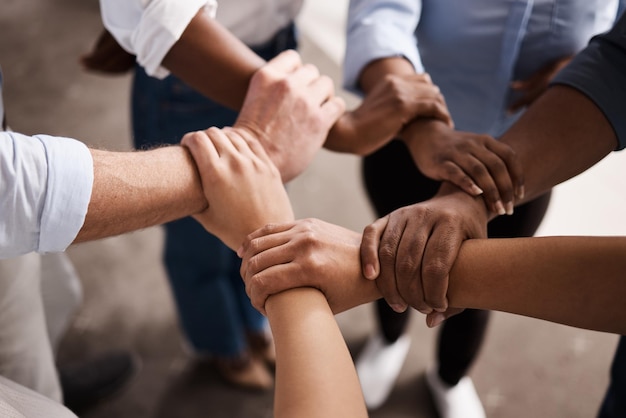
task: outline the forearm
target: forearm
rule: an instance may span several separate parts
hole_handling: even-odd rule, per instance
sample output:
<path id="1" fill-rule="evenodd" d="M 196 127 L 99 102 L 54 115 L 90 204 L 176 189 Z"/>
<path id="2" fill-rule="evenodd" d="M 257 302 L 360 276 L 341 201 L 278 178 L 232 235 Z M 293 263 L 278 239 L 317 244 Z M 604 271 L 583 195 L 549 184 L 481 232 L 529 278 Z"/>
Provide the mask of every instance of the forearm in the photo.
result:
<path id="1" fill-rule="evenodd" d="M 513 127 L 502 136 L 501 141 L 511 146 L 517 154 L 525 171 L 525 201 L 531 200 L 558 184 L 584 171 L 599 161 L 616 148 L 617 140 L 614 131 L 604 115 L 591 100 L 573 88 L 558 85 L 552 87 L 533 104 Z"/>
<path id="2" fill-rule="evenodd" d="M 367 413 L 352 359 L 336 322 L 324 296 L 320 291 L 310 288 L 299 288 L 290 290 L 270 297 L 265 305 L 276 346 L 276 394 L 274 412 L 276 417 L 366 417 Z"/>
<path id="3" fill-rule="evenodd" d="M 626 312 L 623 308 L 623 299 L 626 292 L 626 281 L 624 277 L 626 270 L 626 237 L 546 237 L 536 238 L 471 240 L 464 243 L 450 276 L 448 295 L 450 306 L 503 311 L 593 330 L 626 334 Z"/>
<path id="4" fill-rule="evenodd" d="M 94 163 L 94 180 L 92 193 L 85 221 L 75 241 L 80 242 L 112 236 L 163 223 L 200 212 L 207 206 L 196 167 L 188 151 L 184 147 L 172 146 L 149 151 L 135 152 L 112 152 L 96 150 L 91 150 Z"/>
<path id="5" fill-rule="evenodd" d="M 249 82 L 254 73 L 266 62 L 233 35 L 203 9 L 201 9 L 191 21 L 176 44 L 172 47 L 163 59 L 163 65 L 174 74 L 208 97 L 220 103 L 236 110 L 240 109 L 245 97 Z"/>

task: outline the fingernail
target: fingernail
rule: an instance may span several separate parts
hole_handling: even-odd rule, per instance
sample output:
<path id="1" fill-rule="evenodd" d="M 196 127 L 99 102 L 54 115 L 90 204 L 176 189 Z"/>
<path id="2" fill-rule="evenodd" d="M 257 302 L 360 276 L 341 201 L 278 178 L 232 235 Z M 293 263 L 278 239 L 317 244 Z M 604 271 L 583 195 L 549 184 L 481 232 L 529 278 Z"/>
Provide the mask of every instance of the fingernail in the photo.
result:
<path id="1" fill-rule="evenodd" d="M 367 264 L 365 267 L 365 277 L 368 279 L 372 279 L 376 278 L 376 272 L 374 266 L 371 264 Z"/>
<path id="2" fill-rule="evenodd" d="M 471 186 L 471 192 L 475 195 L 477 196 L 483 194 L 483 190 L 476 185 L 475 184 Z"/>
<path id="3" fill-rule="evenodd" d="M 507 202 L 506 205 L 506 214 L 509 215 L 513 215 L 514 211 L 514 203 L 512 202 Z"/>
<path id="4" fill-rule="evenodd" d="M 429 308 L 430 309 L 418 309 L 418 312 L 423 313 L 421 314 L 427 315 L 431 313 L 432 313 L 433 310 Z"/>
<path id="5" fill-rule="evenodd" d="M 390 304 L 390 306 L 394 311 L 398 313 L 402 313 L 406 311 L 407 307 L 407 305 L 399 304 Z"/>
<path id="6" fill-rule="evenodd" d="M 506 214 L 506 211 L 503 204 L 499 199 L 495 204 L 496 212 L 498 215 L 502 215 Z"/>
<path id="7" fill-rule="evenodd" d="M 525 195 L 525 188 L 522 184 L 522 186 L 518 186 L 516 190 L 516 194 L 518 199 L 523 199 Z"/>
<path id="8" fill-rule="evenodd" d="M 430 323 L 427 325 L 431 328 L 437 327 L 439 325 L 445 320 L 445 315 L 441 313 L 438 312 L 433 314 L 430 317 Z"/>
<path id="9" fill-rule="evenodd" d="M 240 246 L 237 251 L 237 256 L 240 258 L 242 258 L 243 254 L 243 246 Z"/>

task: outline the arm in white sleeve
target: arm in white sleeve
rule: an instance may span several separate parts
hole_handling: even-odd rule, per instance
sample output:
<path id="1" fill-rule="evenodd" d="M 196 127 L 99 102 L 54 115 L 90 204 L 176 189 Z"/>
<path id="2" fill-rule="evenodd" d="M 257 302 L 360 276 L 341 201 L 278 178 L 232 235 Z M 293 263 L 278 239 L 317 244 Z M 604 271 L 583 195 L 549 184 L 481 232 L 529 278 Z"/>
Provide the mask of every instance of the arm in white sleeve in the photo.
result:
<path id="1" fill-rule="evenodd" d="M 0 214 L 0 258 L 12 257 L 34 251 L 41 253 L 63 251 L 73 242 L 84 222 L 91 195 L 94 174 L 91 154 L 85 145 L 73 139 L 43 135 L 27 136 L 12 132 L 0 132 Z"/>
<path id="2" fill-rule="evenodd" d="M 358 82 L 361 72 L 368 63 L 378 59 L 397 56 L 402 56 L 411 62 L 417 74 L 424 71 L 417 45 L 415 31 L 421 16 L 422 2 L 414 0 L 350 0 L 347 30 L 347 42 L 344 66 L 344 86 L 351 91 L 358 92 Z"/>
<path id="3" fill-rule="evenodd" d="M 143 66 L 148 74 L 162 78 L 168 75 L 169 71 L 161 66 L 163 59 L 175 42 L 179 39 L 189 23 L 202 7 L 207 7 L 213 17 L 217 6 L 217 0 L 100 0 L 101 11 L 103 22 L 106 28 L 123 48 L 136 56 L 139 64 Z"/>

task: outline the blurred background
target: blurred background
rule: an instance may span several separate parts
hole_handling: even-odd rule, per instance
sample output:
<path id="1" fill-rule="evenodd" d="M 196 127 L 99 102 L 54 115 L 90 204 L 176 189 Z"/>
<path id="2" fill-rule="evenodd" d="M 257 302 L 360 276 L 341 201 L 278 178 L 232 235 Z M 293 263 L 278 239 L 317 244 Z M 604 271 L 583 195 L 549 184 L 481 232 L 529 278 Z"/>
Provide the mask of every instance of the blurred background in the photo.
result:
<path id="1" fill-rule="evenodd" d="M 191 369 L 182 342 L 168 285 L 161 262 L 162 230 L 157 227 L 122 236 L 75 246 L 68 250 L 85 287 L 85 301 L 61 347 L 58 359 L 61 363 L 83 358 L 111 348 L 131 349 L 140 355 L 143 367 L 124 391 L 82 416 L 90 418 L 111 417 L 272 417 L 272 393 L 250 393 L 225 386 L 213 371 Z M 77 63 L 80 55 L 90 50 L 102 28 L 97 0 L 3 0 L 0 15 L 0 64 L 4 73 L 6 110 L 13 130 L 27 134 L 43 133 L 77 138 L 91 146 L 115 150 L 130 150 L 129 94 L 130 76 L 106 77 L 85 73 Z M 502 313 L 494 314 L 483 351 L 471 374 L 489 417 L 594 417 L 608 382 L 608 369 L 617 341 L 617 336 L 581 330 Z M 626 175 L 626 153 L 611 155 L 588 172 L 557 187 L 547 216 L 540 229 L 539 235 L 626 235 L 626 225 L 623 221 L 626 199 L 620 180 Z M 358 157 L 321 151 L 309 169 L 288 187 L 298 217 L 316 217 L 359 231 L 374 218 L 362 189 Z M 435 417 L 435 413 L 425 387 L 423 373 L 433 362 L 436 331 L 426 328 L 423 317 L 415 312 L 410 327 L 413 342 L 407 361 L 394 391 L 385 406 L 371 413 L 371 417 Z M 313 62 L 341 86 L 340 69 L 344 45 L 344 23 L 348 0 L 309 0 L 299 20 L 301 48 L 305 61 Z M 336 317 L 353 354 L 358 353 L 374 324 L 371 306 L 363 306 Z M 351 108 L 359 101 L 354 96 L 345 96 Z"/>

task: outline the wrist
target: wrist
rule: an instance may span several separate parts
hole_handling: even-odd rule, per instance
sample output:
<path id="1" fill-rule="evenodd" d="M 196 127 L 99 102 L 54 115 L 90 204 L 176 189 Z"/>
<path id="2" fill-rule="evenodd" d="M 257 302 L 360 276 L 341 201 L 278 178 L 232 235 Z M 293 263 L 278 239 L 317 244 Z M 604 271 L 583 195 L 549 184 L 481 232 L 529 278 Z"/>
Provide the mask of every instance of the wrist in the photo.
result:
<path id="1" fill-rule="evenodd" d="M 454 184 L 447 182 L 443 182 L 435 197 L 440 198 L 453 199 L 467 207 L 470 210 L 477 216 L 484 219 L 486 223 L 499 215 L 491 211 L 488 207 L 482 195 L 474 196 L 467 193 Z"/>
<path id="2" fill-rule="evenodd" d="M 336 152 L 358 154 L 358 141 L 355 140 L 356 136 L 356 129 L 354 121 L 353 112 L 345 112 L 335 123 L 331 129 L 324 144 L 324 148 Z"/>

